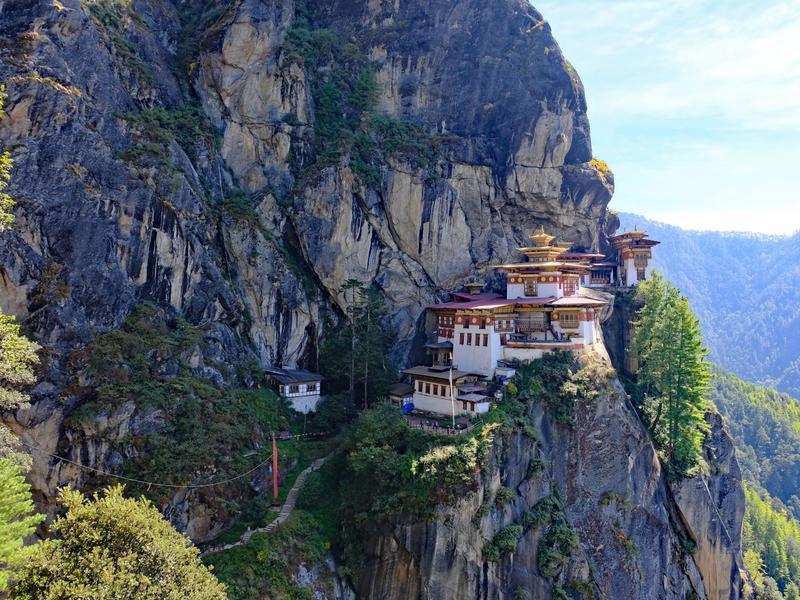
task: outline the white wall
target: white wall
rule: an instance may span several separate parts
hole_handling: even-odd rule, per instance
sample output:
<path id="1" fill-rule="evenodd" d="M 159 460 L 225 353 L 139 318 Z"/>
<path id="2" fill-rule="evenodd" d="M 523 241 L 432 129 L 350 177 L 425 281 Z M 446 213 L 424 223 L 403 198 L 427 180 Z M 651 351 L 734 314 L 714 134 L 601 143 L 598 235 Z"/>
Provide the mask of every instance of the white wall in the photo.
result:
<path id="1" fill-rule="evenodd" d="M 504 360 L 513 360 L 515 359 L 523 361 L 529 361 L 541 358 L 545 352 L 538 349 L 504 346 Z"/>
<path id="2" fill-rule="evenodd" d="M 299 396 L 293 396 L 289 398 L 289 400 L 294 410 L 303 414 L 307 414 L 310 412 L 315 412 L 321 397 L 319 393 L 315 394 L 310 394 Z"/>
<path id="3" fill-rule="evenodd" d="M 492 377 L 498 360 L 502 357 L 502 347 L 500 341 L 500 335 L 496 333 L 493 326 L 488 326 L 482 329 L 475 326 L 467 328 L 456 324 L 453 342 L 453 363 L 459 370 L 473 373 L 477 373 Z M 472 345 L 466 345 L 466 338 L 468 334 L 472 334 Z M 488 346 L 483 346 L 483 334 L 488 334 Z M 464 345 L 460 343 L 462 332 L 465 336 Z M 476 346 L 476 335 L 480 344 Z"/>
<path id="4" fill-rule="evenodd" d="M 627 277 L 626 281 L 626 285 L 630 287 L 636 285 L 638 282 L 637 270 L 636 269 L 633 258 L 629 258 L 624 260 L 624 266 Z"/>
<path id="5" fill-rule="evenodd" d="M 418 410 L 432 412 L 443 415 L 449 416 L 453 414 L 453 409 L 451 399 L 422 393 L 415 391 L 413 398 L 414 407 Z M 469 411 L 470 403 L 467 403 L 467 410 L 462 409 L 462 402 L 456 399 L 455 402 L 455 415 L 482 414 L 488 412 L 491 406 L 491 402 L 479 403 L 475 404 L 475 412 Z"/>
<path id="6" fill-rule="evenodd" d="M 538 285 L 538 292 L 537 290 L 538 297 L 545 297 L 552 296 L 558 298 L 563 297 L 563 290 L 559 286 L 558 282 L 551 282 L 543 283 L 540 281 Z"/>
<path id="7" fill-rule="evenodd" d="M 518 283 L 512 284 L 507 284 L 507 299 L 515 299 L 524 297 L 524 284 Z"/>
<path id="8" fill-rule="evenodd" d="M 450 398 L 446 398 L 441 396 L 435 396 L 415 391 L 413 398 L 415 409 L 448 415 L 452 415 L 452 406 Z M 456 414 L 461 414 L 460 406 L 461 402 L 456 402 Z"/>

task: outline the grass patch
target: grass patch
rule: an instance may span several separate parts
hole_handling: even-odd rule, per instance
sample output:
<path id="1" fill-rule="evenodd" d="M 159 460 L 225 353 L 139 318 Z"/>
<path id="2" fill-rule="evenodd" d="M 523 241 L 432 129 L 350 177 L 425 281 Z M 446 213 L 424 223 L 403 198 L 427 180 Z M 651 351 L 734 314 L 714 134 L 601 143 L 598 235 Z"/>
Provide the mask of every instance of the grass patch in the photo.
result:
<path id="1" fill-rule="evenodd" d="M 208 565 L 213 565 L 215 575 L 228 586 L 230 600 L 258 600 L 262 598 L 278 598 L 290 600 L 311 600 L 314 596 L 310 589 L 299 587 L 292 579 L 292 573 L 300 562 L 318 563 L 322 560 L 328 547 L 319 523 L 312 513 L 301 510 L 295 510 L 289 520 L 274 532 L 255 534 L 247 545 L 241 546 L 209 556 L 203 561 Z"/>

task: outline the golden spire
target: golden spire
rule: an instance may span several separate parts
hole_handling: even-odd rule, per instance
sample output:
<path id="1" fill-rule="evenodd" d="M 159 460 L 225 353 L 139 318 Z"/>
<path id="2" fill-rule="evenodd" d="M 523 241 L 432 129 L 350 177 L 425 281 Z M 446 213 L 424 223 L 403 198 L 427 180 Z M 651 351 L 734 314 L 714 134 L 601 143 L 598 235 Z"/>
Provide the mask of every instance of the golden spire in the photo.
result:
<path id="1" fill-rule="evenodd" d="M 535 246 L 540 247 L 546 247 L 550 245 L 555 238 L 556 237 L 545 233 L 543 224 L 541 226 L 539 232 L 530 236 L 530 239 L 534 242 Z"/>

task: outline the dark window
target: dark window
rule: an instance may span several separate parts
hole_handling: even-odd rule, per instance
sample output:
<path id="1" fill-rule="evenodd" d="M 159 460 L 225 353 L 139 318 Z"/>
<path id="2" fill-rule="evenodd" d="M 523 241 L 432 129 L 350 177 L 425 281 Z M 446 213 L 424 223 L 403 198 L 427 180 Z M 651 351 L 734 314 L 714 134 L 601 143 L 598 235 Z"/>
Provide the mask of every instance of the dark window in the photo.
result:
<path id="1" fill-rule="evenodd" d="M 290 385 L 289 390 L 290 393 L 298 393 L 299 391 L 299 385 L 293 384 L 295 385 Z"/>
<path id="2" fill-rule="evenodd" d="M 418 380 L 417 383 L 417 388 L 419 392 L 422 392 L 423 390 L 423 382 Z"/>
<path id="3" fill-rule="evenodd" d="M 459 343 L 460 345 L 464 345 L 464 334 L 465 333 L 461 332 L 459 338 Z"/>
<path id="4" fill-rule="evenodd" d="M 467 344 L 465 345 L 472 345 L 472 334 L 470 333 L 468 334 L 467 335 Z"/>
<path id="5" fill-rule="evenodd" d="M 488 346 L 488 334 L 483 334 L 483 346 Z"/>
<path id="6" fill-rule="evenodd" d="M 430 389 L 430 383 L 426 383 L 425 386 L 425 392 L 426 394 L 430 394 L 431 390 Z"/>

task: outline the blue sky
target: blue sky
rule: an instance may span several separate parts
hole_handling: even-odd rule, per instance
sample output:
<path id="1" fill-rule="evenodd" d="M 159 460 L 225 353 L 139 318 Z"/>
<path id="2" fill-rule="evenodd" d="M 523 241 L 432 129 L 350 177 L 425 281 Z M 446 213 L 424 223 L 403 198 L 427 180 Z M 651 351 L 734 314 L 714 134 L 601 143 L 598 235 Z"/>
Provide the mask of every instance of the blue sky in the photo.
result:
<path id="1" fill-rule="evenodd" d="M 611 207 L 688 228 L 789 233 L 800 229 L 800 0 L 671 0 L 540 0 L 531 2 L 546 18 L 563 52 L 579 73 L 586 89 L 594 155 L 608 162 L 616 176 L 616 191 Z"/>

